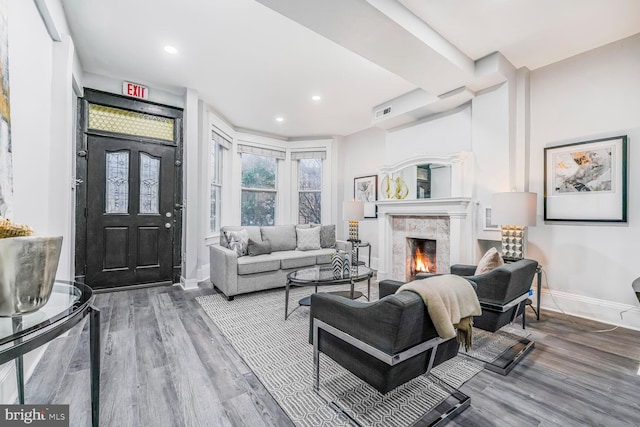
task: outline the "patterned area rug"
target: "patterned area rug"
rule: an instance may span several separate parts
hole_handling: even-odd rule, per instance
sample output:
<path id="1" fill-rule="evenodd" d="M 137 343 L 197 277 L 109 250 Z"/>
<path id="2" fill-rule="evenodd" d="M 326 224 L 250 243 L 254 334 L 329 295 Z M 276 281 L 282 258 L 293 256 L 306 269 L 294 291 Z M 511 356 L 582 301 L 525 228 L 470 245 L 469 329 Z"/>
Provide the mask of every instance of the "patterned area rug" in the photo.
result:
<path id="1" fill-rule="evenodd" d="M 322 398 L 312 390 L 312 345 L 308 343 L 309 323 L 309 307 L 299 307 L 290 314 L 288 320 L 284 321 L 284 289 L 278 289 L 237 296 L 230 303 L 220 294 L 196 298 L 200 304 L 270 393 L 297 426 L 352 426 L 349 416 L 362 426 L 409 426 L 421 418 L 447 396 L 447 392 L 427 376 L 421 376 L 383 395 L 321 353 L 320 386 Z M 484 368 L 481 361 L 460 355 L 432 369 L 432 374 L 449 385 L 458 388 Z M 291 288 L 289 310 L 298 307 L 297 300 L 312 293 L 313 288 Z M 344 286 L 332 287 L 323 287 L 322 291 L 344 290 Z M 371 300 L 377 300 L 377 286 L 372 286 Z M 366 294 L 366 283 L 361 283 L 355 288 Z"/>

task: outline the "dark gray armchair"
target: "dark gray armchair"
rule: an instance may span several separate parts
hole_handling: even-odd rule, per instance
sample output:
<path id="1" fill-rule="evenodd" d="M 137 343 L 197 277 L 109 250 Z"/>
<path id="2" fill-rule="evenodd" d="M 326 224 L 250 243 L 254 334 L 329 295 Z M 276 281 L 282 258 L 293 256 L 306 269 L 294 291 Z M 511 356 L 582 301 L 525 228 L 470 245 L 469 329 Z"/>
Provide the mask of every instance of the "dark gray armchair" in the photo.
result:
<path id="1" fill-rule="evenodd" d="M 473 282 L 477 285 L 476 292 L 482 308 L 483 315 L 474 318 L 474 326 L 484 330 L 494 332 L 513 320 L 520 314 L 524 312 L 525 305 L 538 264 L 535 260 L 523 259 L 512 263 L 509 263 L 480 275 L 475 275 L 476 266 L 457 264 L 451 266 L 451 274 L 462 276 Z"/>
<path id="2" fill-rule="evenodd" d="M 320 382 L 319 357 L 322 352 L 383 394 L 416 377 L 429 372 L 431 368 L 457 355 L 458 343 L 456 339 L 443 340 L 438 336 L 421 297 L 413 292 L 394 293 L 397 287 L 381 284 L 379 301 L 365 303 L 326 293 L 316 293 L 311 296 L 309 341 L 314 345 L 314 383 L 317 390 Z M 456 390 L 452 395 L 459 401 L 447 413 L 451 418 L 466 408 L 470 402 L 469 398 Z"/>

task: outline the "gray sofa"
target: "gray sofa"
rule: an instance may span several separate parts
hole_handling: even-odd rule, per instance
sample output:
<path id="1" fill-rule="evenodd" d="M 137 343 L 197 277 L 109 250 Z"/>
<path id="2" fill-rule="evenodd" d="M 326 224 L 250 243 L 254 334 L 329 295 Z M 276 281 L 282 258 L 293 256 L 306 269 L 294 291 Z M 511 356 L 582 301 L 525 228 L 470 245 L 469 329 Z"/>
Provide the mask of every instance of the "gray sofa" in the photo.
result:
<path id="1" fill-rule="evenodd" d="M 336 241 L 335 236 L 335 225 L 321 226 L 321 245 L 319 249 L 303 250 L 296 250 L 299 246 L 297 239 L 297 228 L 307 229 L 311 226 L 282 225 L 284 226 L 249 226 L 223 227 L 220 236 L 220 245 L 210 245 L 210 281 L 231 301 L 235 295 L 285 286 L 287 274 L 301 268 L 331 263 L 331 257 L 336 248 L 349 251 L 351 246 L 348 242 Z M 240 256 L 233 250 L 229 248 L 229 243 L 226 232 L 235 232 L 246 229 L 249 238 L 254 242 L 262 243 L 268 241 L 272 249 L 271 253 L 252 256 Z"/>

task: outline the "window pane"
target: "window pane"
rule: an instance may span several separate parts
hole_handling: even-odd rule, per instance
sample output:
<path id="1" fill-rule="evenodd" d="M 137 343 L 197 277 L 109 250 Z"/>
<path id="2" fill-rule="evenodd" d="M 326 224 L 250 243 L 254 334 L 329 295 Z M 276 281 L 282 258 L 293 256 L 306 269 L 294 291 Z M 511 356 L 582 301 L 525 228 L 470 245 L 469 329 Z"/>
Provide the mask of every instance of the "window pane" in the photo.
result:
<path id="1" fill-rule="evenodd" d="M 140 213 L 149 214 L 159 214 L 159 182 L 160 160 L 149 155 L 141 153 L 140 162 Z"/>
<path id="2" fill-rule="evenodd" d="M 221 188 L 216 185 L 211 185 L 211 189 L 210 224 L 210 228 L 211 232 L 215 232 L 219 231 L 220 227 L 219 220 L 220 206 L 220 202 Z"/>
<path id="3" fill-rule="evenodd" d="M 106 209 L 106 213 L 128 213 L 128 209 L 129 183 L 128 179 L 129 175 L 129 152 L 111 152 L 106 154 L 106 187 L 105 191 Z"/>
<path id="4" fill-rule="evenodd" d="M 277 193 L 273 192 L 262 192 L 258 191 L 242 190 L 241 211 L 241 225 L 257 225 L 259 226 L 274 225 L 276 200 Z"/>
<path id="5" fill-rule="evenodd" d="M 247 153 L 243 153 L 241 157 L 242 159 L 242 187 L 246 188 L 263 189 L 276 189 L 276 164 L 277 160 L 274 158 Z"/>
<path id="6" fill-rule="evenodd" d="M 303 224 L 312 223 L 321 224 L 321 192 L 299 192 L 299 218 L 298 223 Z"/>
<path id="7" fill-rule="evenodd" d="M 322 159 L 301 159 L 299 162 L 299 191 L 312 190 L 321 190 L 322 184 Z"/>
<path id="8" fill-rule="evenodd" d="M 91 104 L 89 107 L 88 128 L 93 129 L 160 139 L 170 141 L 174 141 L 174 119 L 141 113 L 110 107 L 95 104 Z"/>

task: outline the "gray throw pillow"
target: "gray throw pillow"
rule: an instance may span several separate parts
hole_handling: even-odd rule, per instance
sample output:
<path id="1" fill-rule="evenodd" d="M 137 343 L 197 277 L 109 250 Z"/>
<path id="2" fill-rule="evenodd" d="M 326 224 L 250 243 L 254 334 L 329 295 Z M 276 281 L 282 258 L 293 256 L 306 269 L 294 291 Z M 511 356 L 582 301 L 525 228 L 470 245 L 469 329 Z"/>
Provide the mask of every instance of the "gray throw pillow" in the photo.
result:
<path id="1" fill-rule="evenodd" d="M 296 228 L 292 223 L 291 225 L 273 226 L 265 226 L 261 227 L 261 236 L 263 241 L 269 240 L 272 246 L 272 251 L 280 251 L 295 250 L 296 246 Z"/>
<path id="2" fill-rule="evenodd" d="M 320 243 L 322 248 L 334 248 L 336 245 L 336 225 L 334 224 L 332 225 L 325 225 L 321 226 L 320 233 Z"/>
<path id="3" fill-rule="evenodd" d="M 321 229 L 318 227 L 311 228 L 296 228 L 297 236 L 297 245 L 296 250 L 303 251 L 312 250 L 316 250 L 321 248 L 320 239 L 320 233 Z"/>
<path id="4" fill-rule="evenodd" d="M 248 245 L 248 256 L 255 256 L 263 254 L 270 254 L 272 251 L 272 247 L 269 241 L 257 242 L 249 238 Z"/>
<path id="5" fill-rule="evenodd" d="M 247 230 L 243 229 L 238 231 L 224 231 L 224 234 L 227 240 L 228 244 L 228 248 L 236 252 L 237 256 L 239 257 L 247 255 L 247 251 L 249 238 Z"/>

